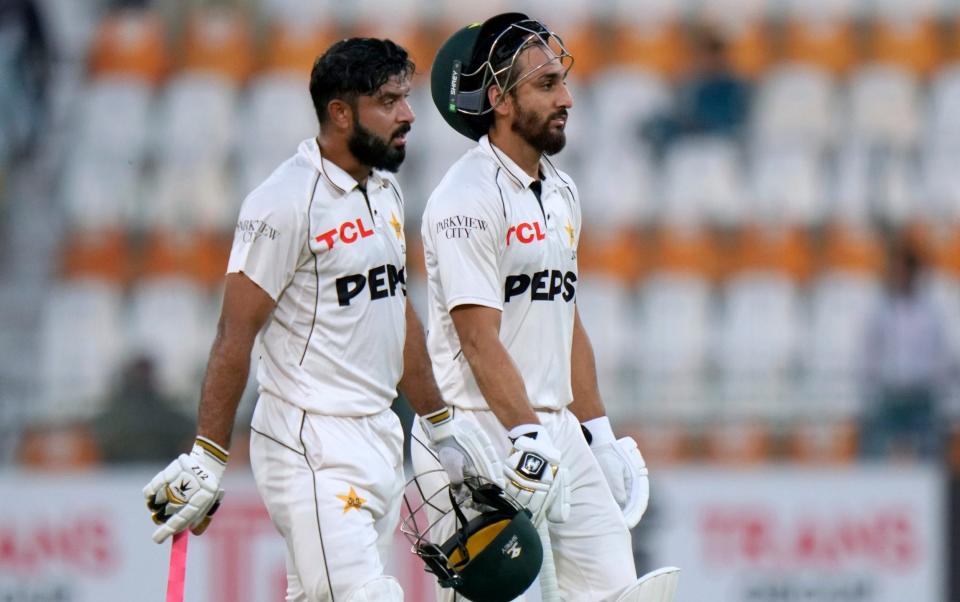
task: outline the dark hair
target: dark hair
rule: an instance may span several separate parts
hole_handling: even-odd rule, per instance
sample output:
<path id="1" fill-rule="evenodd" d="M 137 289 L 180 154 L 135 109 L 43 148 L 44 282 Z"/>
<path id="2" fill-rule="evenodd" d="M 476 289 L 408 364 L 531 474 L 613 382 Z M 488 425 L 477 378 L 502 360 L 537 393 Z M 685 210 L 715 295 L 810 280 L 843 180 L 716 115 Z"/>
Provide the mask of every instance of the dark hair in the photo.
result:
<path id="1" fill-rule="evenodd" d="M 412 76 L 416 69 L 405 49 L 388 39 L 364 38 L 349 38 L 337 42 L 316 60 L 312 68 L 309 88 L 319 122 L 323 124 L 328 120 L 327 105 L 331 100 L 341 99 L 354 105 L 358 96 L 372 95 L 393 76 Z"/>

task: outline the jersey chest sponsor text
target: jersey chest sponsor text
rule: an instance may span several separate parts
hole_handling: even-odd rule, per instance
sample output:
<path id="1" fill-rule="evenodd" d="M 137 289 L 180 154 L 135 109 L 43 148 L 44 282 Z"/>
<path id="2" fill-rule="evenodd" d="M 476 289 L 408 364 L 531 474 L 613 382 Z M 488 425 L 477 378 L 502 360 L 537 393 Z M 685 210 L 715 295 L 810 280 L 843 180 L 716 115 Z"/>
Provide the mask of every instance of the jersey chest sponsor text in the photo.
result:
<path id="1" fill-rule="evenodd" d="M 524 296 L 529 295 L 531 301 L 552 301 L 561 300 L 565 302 L 570 302 L 575 298 L 577 275 L 572 271 L 565 271 L 553 269 L 545 269 L 529 274 L 517 274 L 507 276 L 504 283 L 504 302 L 509 302 L 513 299 Z"/>
<path id="2" fill-rule="evenodd" d="M 327 251 L 333 249 L 334 245 L 339 241 L 345 244 L 353 244 L 358 240 L 372 236 L 375 234 L 373 229 L 366 227 L 362 218 L 358 218 L 341 223 L 338 227 L 330 229 L 314 237 L 317 243 L 325 243 L 327 246 Z"/>
<path id="3" fill-rule="evenodd" d="M 373 301 L 395 297 L 398 293 L 406 296 L 405 275 L 405 269 L 391 264 L 385 264 L 371 268 L 364 274 L 354 274 L 340 277 L 336 279 L 335 284 L 339 306 L 344 307 L 349 306 L 352 300 L 366 291 L 371 301 Z"/>

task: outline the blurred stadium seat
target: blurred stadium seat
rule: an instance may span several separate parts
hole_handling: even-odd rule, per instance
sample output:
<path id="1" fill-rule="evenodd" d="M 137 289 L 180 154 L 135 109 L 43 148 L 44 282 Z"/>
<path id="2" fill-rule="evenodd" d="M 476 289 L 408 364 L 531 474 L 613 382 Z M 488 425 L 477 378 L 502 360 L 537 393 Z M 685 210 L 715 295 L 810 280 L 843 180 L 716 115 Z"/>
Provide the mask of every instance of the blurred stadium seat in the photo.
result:
<path id="1" fill-rule="evenodd" d="M 90 70 L 93 76 L 119 76 L 154 84 L 158 84 L 166 74 L 170 66 L 166 39 L 166 29 L 160 15 L 149 11 L 129 9 L 117 11 L 107 16 L 102 20 L 90 53 Z"/>
<path id="2" fill-rule="evenodd" d="M 43 311 L 43 320 L 40 331 L 40 369 L 43 388 L 32 418 L 38 422 L 55 417 L 59 421 L 80 421 L 91 418 L 102 408 L 111 387 L 123 353 L 123 309 L 121 291 L 117 285 L 101 280 L 78 279 L 57 283 L 52 289 Z"/>
<path id="3" fill-rule="evenodd" d="M 828 71 L 807 64 L 787 63 L 772 69 L 758 85 L 753 116 L 752 130 L 753 138 L 761 144 L 804 144 L 816 147 L 834 143 L 837 135 L 837 100 L 833 78 Z"/>

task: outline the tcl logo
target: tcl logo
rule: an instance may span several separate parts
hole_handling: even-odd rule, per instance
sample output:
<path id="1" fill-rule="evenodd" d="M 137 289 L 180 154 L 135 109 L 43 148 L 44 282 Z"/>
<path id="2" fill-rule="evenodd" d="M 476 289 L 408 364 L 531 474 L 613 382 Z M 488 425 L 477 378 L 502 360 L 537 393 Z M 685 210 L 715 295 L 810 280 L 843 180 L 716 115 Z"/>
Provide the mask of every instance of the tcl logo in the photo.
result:
<path id="1" fill-rule="evenodd" d="M 357 274 L 341 277 L 336 280 L 336 287 L 338 303 L 341 307 L 349 306 L 352 300 L 367 288 L 371 300 L 381 299 L 396 296 L 398 291 L 406 296 L 404 268 L 398 268 L 390 263 L 372 268 L 365 274 Z"/>
<path id="2" fill-rule="evenodd" d="M 332 249 L 336 238 L 346 244 L 351 244 L 361 238 L 366 238 L 374 235 L 374 231 L 366 228 L 363 223 L 361 217 L 355 220 L 342 223 L 338 228 L 331 229 L 315 237 L 316 242 L 323 242 L 327 244 L 327 250 Z"/>
<path id="3" fill-rule="evenodd" d="M 572 301 L 575 295 L 575 284 L 577 280 L 577 275 L 571 271 L 563 272 L 559 270 L 543 270 L 530 275 L 523 274 L 506 276 L 504 288 L 504 301 L 509 302 L 513 298 L 529 292 L 532 301 L 553 301 L 559 294 L 566 303 Z"/>
<path id="4" fill-rule="evenodd" d="M 529 244 L 535 241 L 544 240 L 547 236 L 542 232 L 540 223 L 537 221 L 530 223 L 524 222 L 512 227 L 507 230 L 506 243 L 509 247 L 511 243 L 511 238 L 522 244 Z"/>

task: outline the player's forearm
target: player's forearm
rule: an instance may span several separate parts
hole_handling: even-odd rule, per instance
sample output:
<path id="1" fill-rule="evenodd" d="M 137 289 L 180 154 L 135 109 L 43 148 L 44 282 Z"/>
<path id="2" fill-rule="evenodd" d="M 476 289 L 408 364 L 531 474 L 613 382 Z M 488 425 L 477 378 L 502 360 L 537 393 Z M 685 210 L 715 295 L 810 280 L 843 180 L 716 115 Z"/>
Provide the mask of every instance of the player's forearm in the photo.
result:
<path id="1" fill-rule="evenodd" d="M 213 440 L 228 450 L 237 409 L 248 379 L 251 352 L 256 332 L 251 333 L 224 325 L 222 321 L 218 325 L 217 334 L 212 347 L 202 389 L 198 420 L 198 434 Z"/>
<path id="2" fill-rule="evenodd" d="M 577 314 L 575 316 L 571 357 L 571 372 L 573 400 L 569 407 L 570 411 L 578 418 L 581 423 L 605 415 L 605 409 L 600 395 L 597 376 L 595 357 L 591 342 Z"/>
<path id="3" fill-rule="evenodd" d="M 420 321 L 409 302 L 406 311 L 406 336 L 404 350 L 404 371 L 398 386 L 399 391 L 403 393 L 416 413 L 422 416 L 443 409 L 445 404 L 436 383 L 431 364 L 427 351 L 425 338 Z"/>
<path id="4" fill-rule="evenodd" d="M 463 353 L 471 369 L 478 386 L 488 405 L 500 421 L 508 430 L 521 424 L 537 424 L 539 421 L 529 402 L 524 383 L 517 367 L 497 336 L 488 336 L 468 341 L 461 340 Z"/>

